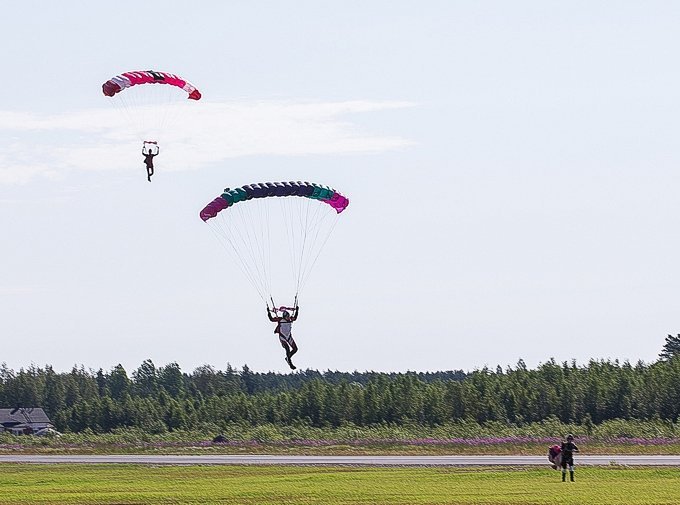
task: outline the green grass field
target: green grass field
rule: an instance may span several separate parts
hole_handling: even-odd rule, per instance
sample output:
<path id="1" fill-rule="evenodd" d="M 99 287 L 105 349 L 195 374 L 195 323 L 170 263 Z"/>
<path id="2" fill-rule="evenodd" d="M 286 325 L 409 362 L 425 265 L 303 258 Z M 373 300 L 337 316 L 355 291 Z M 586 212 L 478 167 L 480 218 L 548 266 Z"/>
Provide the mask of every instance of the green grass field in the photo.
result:
<path id="1" fill-rule="evenodd" d="M 34 504 L 267 504 L 486 504 L 676 504 L 680 502 L 680 469 L 582 468 L 577 470 L 577 483 L 562 483 L 558 472 L 547 469 L 518 470 L 434 468 L 365 468 L 208 466 L 158 467 L 131 465 L 54 466 L 42 465 L 4 465 L 0 472 L 0 505 Z"/>

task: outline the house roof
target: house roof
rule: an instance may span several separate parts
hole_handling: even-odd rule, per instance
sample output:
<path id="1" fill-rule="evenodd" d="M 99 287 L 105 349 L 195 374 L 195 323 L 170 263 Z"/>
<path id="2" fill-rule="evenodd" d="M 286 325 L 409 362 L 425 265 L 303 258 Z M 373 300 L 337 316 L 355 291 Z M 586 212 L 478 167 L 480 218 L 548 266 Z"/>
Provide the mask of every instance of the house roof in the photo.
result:
<path id="1" fill-rule="evenodd" d="M 18 423 L 22 424 L 27 423 L 52 423 L 42 408 L 26 408 L 17 410 L 14 414 L 10 413 L 15 409 L 10 409 L 0 408 L 0 424 L 7 424 L 9 423 L 14 424 Z M 21 412 L 25 412 L 26 416 Z"/>

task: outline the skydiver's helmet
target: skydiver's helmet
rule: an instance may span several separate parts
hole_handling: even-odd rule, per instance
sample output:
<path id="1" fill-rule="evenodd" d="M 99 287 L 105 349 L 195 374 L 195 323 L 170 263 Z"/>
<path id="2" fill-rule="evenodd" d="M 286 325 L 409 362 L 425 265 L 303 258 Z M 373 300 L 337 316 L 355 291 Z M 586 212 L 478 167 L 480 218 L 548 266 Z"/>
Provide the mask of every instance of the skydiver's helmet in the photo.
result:
<path id="1" fill-rule="evenodd" d="M 286 310 L 285 309 L 282 313 L 282 316 L 287 319 L 290 318 L 290 313 Z"/>
<path id="2" fill-rule="evenodd" d="M 574 440 L 574 435 L 572 434 L 568 434 L 566 438 L 568 442 L 569 441 L 570 442 Z"/>

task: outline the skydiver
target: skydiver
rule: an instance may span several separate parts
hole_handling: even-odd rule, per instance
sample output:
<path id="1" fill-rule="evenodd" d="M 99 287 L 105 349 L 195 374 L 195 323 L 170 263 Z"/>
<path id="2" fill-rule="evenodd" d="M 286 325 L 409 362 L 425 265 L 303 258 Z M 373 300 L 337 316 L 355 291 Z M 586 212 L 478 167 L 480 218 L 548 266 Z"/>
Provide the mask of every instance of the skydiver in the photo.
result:
<path id="1" fill-rule="evenodd" d="M 279 335 L 279 339 L 282 346 L 286 352 L 286 356 L 285 360 L 292 370 L 296 369 L 291 359 L 294 354 L 299 350 L 292 336 L 292 322 L 296 321 L 299 313 L 299 307 L 296 301 L 292 316 L 287 308 L 282 308 L 282 316 L 276 316 L 277 310 L 274 306 L 271 310 L 267 304 L 267 314 L 270 321 L 277 323 L 274 333 Z"/>
<path id="2" fill-rule="evenodd" d="M 561 461 L 562 473 L 562 479 L 563 483 L 566 479 L 567 466 L 569 467 L 570 477 L 570 481 L 574 483 L 574 467 L 573 452 L 579 452 L 578 447 L 573 443 L 574 437 L 571 433 L 566 438 L 566 442 L 561 442 L 561 451 L 562 457 Z"/>
<path id="3" fill-rule="evenodd" d="M 153 158 L 159 154 L 159 148 L 157 144 L 155 146 L 156 148 L 154 153 L 150 145 L 147 147 L 149 143 L 145 142 L 142 149 L 142 153 L 144 157 L 144 162 L 146 166 L 147 172 L 147 178 L 150 183 L 151 177 L 154 173 Z"/>

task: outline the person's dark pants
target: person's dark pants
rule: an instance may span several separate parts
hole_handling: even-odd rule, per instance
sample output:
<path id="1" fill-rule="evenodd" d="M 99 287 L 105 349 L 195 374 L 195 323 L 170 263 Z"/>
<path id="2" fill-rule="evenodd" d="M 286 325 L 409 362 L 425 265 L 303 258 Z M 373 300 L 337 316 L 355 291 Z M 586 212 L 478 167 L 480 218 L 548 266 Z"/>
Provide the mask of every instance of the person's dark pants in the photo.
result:
<path id="1" fill-rule="evenodd" d="M 570 479 L 573 483 L 574 479 L 574 463 L 573 456 L 569 457 L 563 456 L 561 464 L 562 470 L 562 481 L 566 481 L 566 476 L 567 466 L 569 469 Z"/>

